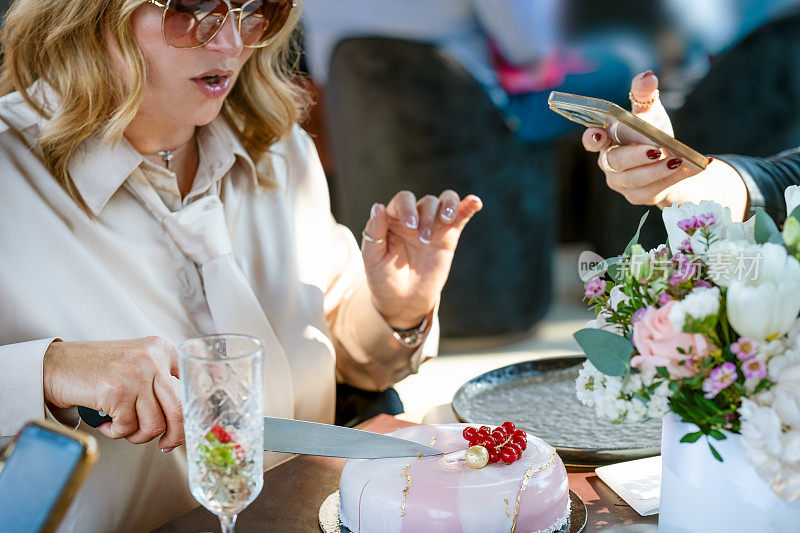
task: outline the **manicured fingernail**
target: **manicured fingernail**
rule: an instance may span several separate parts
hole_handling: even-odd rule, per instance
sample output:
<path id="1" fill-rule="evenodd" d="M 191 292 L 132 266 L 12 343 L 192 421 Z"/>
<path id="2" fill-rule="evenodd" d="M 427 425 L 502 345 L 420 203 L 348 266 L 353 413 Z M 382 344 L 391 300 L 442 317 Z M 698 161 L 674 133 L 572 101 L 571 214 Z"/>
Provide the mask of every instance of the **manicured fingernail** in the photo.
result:
<path id="1" fill-rule="evenodd" d="M 429 244 L 431 242 L 432 232 L 430 228 L 425 228 L 423 229 L 422 229 L 419 236 L 419 240 L 425 244 Z"/>
<path id="2" fill-rule="evenodd" d="M 602 138 L 602 134 L 598 132 L 595 132 L 592 137 L 594 141 L 598 143 L 601 142 Z"/>
<path id="3" fill-rule="evenodd" d="M 406 223 L 405 224 L 408 228 L 413 229 L 417 229 L 418 227 L 418 222 L 416 217 L 415 216 L 411 216 L 406 219 Z"/>
<path id="4" fill-rule="evenodd" d="M 649 76 L 654 76 L 654 72 L 651 70 L 645 71 L 647 72 L 642 73 L 641 78 L 643 79 Z"/>
<path id="5" fill-rule="evenodd" d="M 712 163 L 714 160 L 714 158 L 713 157 L 709 157 L 708 160 L 708 164 Z"/>
<path id="6" fill-rule="evenodd" d="M 667 162 L 667 167 L 670 169 L 677 169 L 682 163 L 682 159 L 678 158 L 674 158 L 676 159 L 672 159 Z"/>
<path id="7" fill-rule="evenodd" d="M 168 453 L 175 449 L 173 448 L 175 447 L 171 447 L 167 448 L 162 448 L 159 450 L 163 453 Z"/>
<path id="8" fill-rule="evenodd" d="M 656 160 L 660 158 L 661 156 L 661 151 L 657 149 L 651 149 L 646 152 L 646 154 L 649 159 Z"/>
<path id="9" fill-rule="evenodd" d="M 451 221 L 454 219 L 455 215 L 455 210 L 451 207 L 447 207 L 442 210 L 440 217 L 441 216 L 442 220 L 447 221 Z"/>
<path id="10" fill-rule="evenodd" d="M 376 217 L 378 205 L 377 203 L 374 203 L 371 208 L 370 213 L 370 219 L 374 219 Z"/>

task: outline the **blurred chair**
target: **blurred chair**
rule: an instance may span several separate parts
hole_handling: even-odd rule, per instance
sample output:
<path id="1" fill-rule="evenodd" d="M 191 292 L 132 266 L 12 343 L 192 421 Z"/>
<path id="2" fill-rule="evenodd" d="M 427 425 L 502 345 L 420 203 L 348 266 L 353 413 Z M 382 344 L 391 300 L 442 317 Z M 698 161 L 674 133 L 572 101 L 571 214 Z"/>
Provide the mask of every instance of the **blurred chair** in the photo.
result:
<path id="1" fill-rule="evenodd" d="M 721 56 L 706 75 L 688 96 L 683 106 L 672 115 L 677 138 L 703 153 L 732 153 L 757 156 L 767 156 L 800 145 L 800 77 L 797 70 L 800 63 L 800 6 L 794 6 L 775 19 L 759 27 Z"/>
<path id="2" fill-rule="evenodd" d="M 480 336 L 527 331 L 546 313 L 551 299 L 552 256 L 557 230 L 555 187 L 557 155 L 550 145 L 527 149 L 519 143 L 483 89 L 459 64 L 430 44 L 385 38 L 350 38 L 338 43 L 331 60 L 329 80 L 325 97 L 337 179 L 334 213 L 359 236 L 373 202 L 386 202 L 399 190 L 408 189 L 419 197 L 452 188 L 462 196 L 474 192 L 484 200 L 484 208 L 464 230 L 442 299 L 440 314 L 443 337 Z"/>

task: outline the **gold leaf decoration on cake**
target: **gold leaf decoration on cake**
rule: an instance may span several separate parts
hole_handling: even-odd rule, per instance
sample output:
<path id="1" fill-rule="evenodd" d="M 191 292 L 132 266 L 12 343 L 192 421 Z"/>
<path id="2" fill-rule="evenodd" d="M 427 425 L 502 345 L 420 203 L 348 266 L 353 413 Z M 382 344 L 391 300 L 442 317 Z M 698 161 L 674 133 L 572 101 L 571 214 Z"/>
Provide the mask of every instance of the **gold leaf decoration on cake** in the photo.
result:
<path id="1" fill-rule="evenodd" d="M 406 505 L 406 501 L 408 493 L 412 485 L 413 481 L 413 475 L 407 472 L 414 466 L 422 459 L 423 455 L 421 453 L 416 460 L 410 464 L 404 467 L 401 471 L 401 475 L 406 478 L 406 486 L 403 490 L 403 494 L 401 502 L 401 517 L 405 516 Z"/>
<path id="2" fill-rule="evenodd" d="M 511 531 L 513 533 L 515 530 L 517 523 L 522 494 L 526 489 L 532 475 L 546 468 L 552 464 L 556 457 L 556 452 L 554 451 L 550 459 L 545 463 L 537 467 L 533 467 L 526 471 L 520 488 L 517 494 L 516 502 L 513 521 Z"/>

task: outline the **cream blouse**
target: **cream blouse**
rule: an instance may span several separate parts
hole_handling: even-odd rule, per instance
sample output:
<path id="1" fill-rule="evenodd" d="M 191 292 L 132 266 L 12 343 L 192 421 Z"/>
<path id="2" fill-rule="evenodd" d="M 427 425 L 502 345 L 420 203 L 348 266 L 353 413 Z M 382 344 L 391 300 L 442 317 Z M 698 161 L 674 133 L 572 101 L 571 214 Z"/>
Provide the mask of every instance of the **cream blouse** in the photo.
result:
<path id="1" fill-rule="evenodd" d="M 199 167 L 191 192 L 182 200 L 173 174 L 148 162 L 124 139 L 112 148 L 93 138 L 84 143 L 69 162 L 70 174 L 96 219 L 90 219 L 54 180 L 53 176 L 30 149 L 45 121 L 14 92 L 0 99 L 0 314 L 0 437 L 11 437 L 27 420 L 52 416 L 43 401 L 42 364 L 43 354 L 55 336 L 67 341 L 124 339 L 156 335 L 176 344 L 188 337 L 214 332 L 198 269 L 170 240 L 159 223 L 123 185 L 133 175 L 144 176 L 172 211 L 215 190 L 222 200 L 236 260 L 251 285 L 290 361 L 295 418 L 332 423 L 336 380 L 364 389 L 383 389 L 417 370 L 420 362 L 436 353 L 438 338 L 436 324 L 423 346 L 413 352 L 395 341 L 390 328 L 372 304 L 359 249 L 351 233 L 332 219 L 325 177 L 311 139 L 299 126 L 271 149 L 277 187 L 258 187 L 254 164 L 222 117 L 198 129 Z M 140 445 L 109 439 L 81 422 L 80 429 L 92 433 L 99 442 L 100 458 L 62 525 L 61 531 L 142 531 L 151 529 L 197 505 L 188 490 L 184 448 L 162 455 L 155 441 Z M 272 466 L 283 457 L 267 453 L 265 466 Z"/>

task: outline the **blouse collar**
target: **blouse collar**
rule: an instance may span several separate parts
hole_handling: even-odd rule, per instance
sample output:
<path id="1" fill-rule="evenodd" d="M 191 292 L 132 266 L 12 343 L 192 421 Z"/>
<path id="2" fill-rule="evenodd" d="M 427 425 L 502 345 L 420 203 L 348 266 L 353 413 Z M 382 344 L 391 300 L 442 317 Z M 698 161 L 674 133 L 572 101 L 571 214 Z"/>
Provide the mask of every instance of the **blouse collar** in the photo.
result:
<path id="1" fill-rule="evenodd" d="M 123 137 L 113 145 L 104 142 L 99 134 L 82 142 L 67 162 L 67 168 L 77 190 L 95 216 L 99 215 L 107 203 L 135 169 L 145 162 L 145 158 Z M 220 115 L 208 124 L 197 129 L 197 139 L 200 159 L 193 189 L 206 189 L 212 184 L 222 179 L 237 162 L 255 185 L 258 181 L 254 163 L 225 119 Z M 3 119 L 20 132 L 30 145 L 34 146 L 39 133 L 48 121 L 29 106 L 17 92 L 4 97 Z M 36 82 L 29 92 L 33 100 L 41 104 L 51 115 L 58 97 L 48 84 Z"/>

